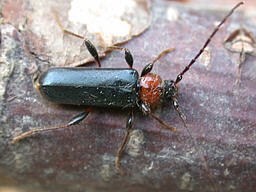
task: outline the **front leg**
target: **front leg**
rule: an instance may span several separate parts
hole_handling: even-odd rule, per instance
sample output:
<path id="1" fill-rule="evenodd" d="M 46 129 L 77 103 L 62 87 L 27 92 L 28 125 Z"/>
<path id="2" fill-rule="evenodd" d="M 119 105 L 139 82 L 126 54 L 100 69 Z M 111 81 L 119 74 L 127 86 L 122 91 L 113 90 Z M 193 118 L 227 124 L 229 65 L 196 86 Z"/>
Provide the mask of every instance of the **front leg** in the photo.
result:
<path id="1" fill-rule="evenodd" d="M 153 114 L 150 109 L 145 103 L 141 102 L 139 103 L 137 103 L 137 104 L 141 111 L 145 114 L 147 114 L 152 118 L 156 120 L 164 127 L 170 130 L 175 132 L 179 132 L 179 130 L 178 130 L 174 127 L 172 127 L 168 125 L 162 120 Z"/>

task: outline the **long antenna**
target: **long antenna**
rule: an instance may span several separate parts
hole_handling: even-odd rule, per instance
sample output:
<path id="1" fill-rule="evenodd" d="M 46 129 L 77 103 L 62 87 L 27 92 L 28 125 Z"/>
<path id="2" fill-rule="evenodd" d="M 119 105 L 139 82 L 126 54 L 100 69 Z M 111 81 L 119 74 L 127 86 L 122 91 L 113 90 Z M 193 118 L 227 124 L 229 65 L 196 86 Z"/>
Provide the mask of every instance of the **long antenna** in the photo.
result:
<path id="1" fill-rule="evenodd" d="M 187 125 L 186 117 L 182 112 L 179 107 L 178 101 L 175 97 L 173 100 L 173 105 L 175 110 L 178 112 L 179 116 L 181 119 L 187 132 L 192 139 L 192 140 L 197 152 L 198 152 L 201 159 L 203 163 L 203 165 L 207 173 L 207 175 L 215 191 L 215 192 L 219 192 L 219 191 L 212 176 L 209 168 L 205 158 L 200 148 L 200 147 L 195 138 L 192 134 L 190 130 Z"/>
<path id="2" fill-rule="evenodd" d="M 199 56 L 203 53 L 204 50 L 210 42 L 212 38 L 220 28 L 227 19 L 234 11 L 236 9 L 241 5 L 245 3 L 243 2 L 239 2 L 223 19 L 219 24 L 214 30 L 203 46 L 198 53 L 190 62 L 185 68 L 177 77 L 175 83 L 175 85 L 182 80 L 182 78 L 184 74 L 185 73 L 186 73 L 195 62 Z"/>

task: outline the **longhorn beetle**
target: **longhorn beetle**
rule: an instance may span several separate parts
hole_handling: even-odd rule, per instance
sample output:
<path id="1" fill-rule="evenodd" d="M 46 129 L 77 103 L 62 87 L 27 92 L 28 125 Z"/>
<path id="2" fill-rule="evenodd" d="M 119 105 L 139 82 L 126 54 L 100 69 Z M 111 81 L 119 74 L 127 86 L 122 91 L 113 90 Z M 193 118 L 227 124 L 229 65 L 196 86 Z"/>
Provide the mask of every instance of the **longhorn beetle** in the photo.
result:
<path id="1" fill-rule="evenodd" d="M 181 112 L 178 102 L 178 89 L 177 85 L 182 79 L 184 74 L 187 72 L 204 50 L 221 26 L 234 11 L 238 7 L 244 3 L 240 2 L 226 15 L 214 30 L 198 53 L 183 70 L 177 76 L 175 81 L 171 80 L 162 80 L 160 76 L 150 73 L 156 61 L 160 59 L 164 55 L 173 49 L 167 49 L 161 52 L 158 57 L 144 67 L 140 76 L 137 71 L 133 68 L 133 59 L 132 55 L 128 49 L 113 46 L 108 49 L 124 51 L 126 62 L 130 68 L 102 68 L 96 48 L 88 39 L 63 29 L 63 27 L 59 24 L 62 28 L 64 32 L 75 36 L 84 39 L 84 44 L 97 63 L 98 68 L 52 68 L 42 74 L 39 78 L 35 85 L 36 88 L 44 98 L 52 102 L 64 104 L 83 105 L 89 106 L 85 111 L 71 119 L 67 124 L 61 126 L 35 129 L 24 133 L 13 138 L 8 144 L 12 144 L 29 136 L 46 131 L 63 128 L 67 128 L 80 122 L 87 117 L 92 110 L 94 106 L 130 108 L 129 116 L 126 123 L 126 134 L 122 144 L 117 153 L 116 163 L 116 167 L 121 173 L 120 164 L 120 157 L 126 145 L 133 123 L 134 118 L 133 113 L 133 108 L 137 106 L 141 111 L 159 122 L 162 126 L 175 132 L 180 132 L 175 128 L 170 126 L 152 113 L 150 107 L 151 106 L 163 101 L 168 102 L 172 102 L 174 109 L 178 112 L 179 116 L 183 122 L 184 126 L 193 140 L 196 148 L 196 141 L 188 129 L 185 115 Z M 208 170 L 207 165 L 204 158 L 203 159 L 206 169 Z"/>

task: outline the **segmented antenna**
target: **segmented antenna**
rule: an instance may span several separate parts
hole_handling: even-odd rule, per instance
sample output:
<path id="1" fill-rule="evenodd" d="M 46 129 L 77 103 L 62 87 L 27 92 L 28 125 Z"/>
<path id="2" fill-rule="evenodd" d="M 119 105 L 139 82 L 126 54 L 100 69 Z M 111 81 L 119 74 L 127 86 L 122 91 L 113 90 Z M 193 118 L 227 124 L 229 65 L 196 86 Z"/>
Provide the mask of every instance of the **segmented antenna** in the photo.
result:
<path id="1" fill-rule="evenodd" d="M 204 166 L 207 173 L 207 175 L 215 191 L 215 192 L 219 192 L 219 191 L 212 176 L 206 160 L 200 148 L 200 147 L 195 138 L 192 134 L 190 130 L 187 125 L 186 117 L 182 112 L 179 107 L 178 100 L 175 98 L 173 98 L 173 103 L 174 109 L 178 112 L 179 116 L 181 119 L 183 123 L 185 128 L 189 135 L 191 137 L 195 147 L 203 163 L 203 167 Z"/>
<path id="2" fill-rule="evenodd" d="M 184 72 L 185 74 L 195 62 L 198 58 L 203 52 L 204 50 L 210 42 L 212 38 L 220 28 L 230 15 L 232 15 L 232 14 L 236 8 L 237 8 L 241 5 L 245 3 L 243 2 L 239 2 L 223 19 L 219 24 L 214 30 L 213 32 L 207 40 L 196 56 L 195 56 L 185 68 L 177 77 L 175 83 L 175 85 L 182 80 L 183 74 L 184 76 Z"/>

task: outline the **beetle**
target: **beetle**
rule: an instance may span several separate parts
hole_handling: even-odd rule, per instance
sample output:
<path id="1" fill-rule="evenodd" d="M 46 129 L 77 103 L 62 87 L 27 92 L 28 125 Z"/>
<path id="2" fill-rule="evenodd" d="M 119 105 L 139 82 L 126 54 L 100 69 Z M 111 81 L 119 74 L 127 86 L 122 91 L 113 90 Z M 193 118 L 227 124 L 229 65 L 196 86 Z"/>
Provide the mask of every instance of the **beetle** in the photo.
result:
<path id="1" fill-rule="evenodd" d="M 84 44 L 97 63 L 98 68 L 86 68 L 82 67 L 76 68 L 52 68 L 42 74 L 35 84 L 36 89 L 43 97 L 52 102 L 64 104 L 83 105 L 89 106 L 80 114 L 71 119 L 67 124 L 61 126 L 35 129 L 24 133 L 13 138 L 8 144 L 12 144 L 29 136 L 45 131 L 69 127 L 77 124 L 86 118 L 95 106 L 106 107 L 114 107 L 129 108 L 130 110 L 126 125 L 126 134 L 122 144 L 117 153 L 116 163 L 116 167 L 121 173 L 120 164 L 120 158 L 127 142 L 134 119 L 133 111 L 134 107 L 138 107 L 143 113 L 158 121 L 162 126 L 175 132 L 179 132 L 179 130 L 168 125 L 163 121 L 151 112 L 151 106 L 155 105 L 161 102 L 172 102 L 174 109 L 178 112 L 179 116 L 183 122 L 184 126 L 193 140 L 196 148 L 196 141 L 188 129 L 185 116 L 180 109 L 178 101 L 178 89 L 177 85 L 182 79 L 184 75 L 196 61 L 203 52 L 213 37 L 227 19 L 243 2 L 240 2 L 225 16 L 209 37 L 197 54 L 184 69 L 177 75 L 176 80 L 164 80 L 158 75 L 151 73 L 155 63 L 158 60 L 165 54 L 174 49 L 167 49 L 163 51 L 150 63 L 144 67 L 140 75 L 133 67 L 133 58 L 129 49 L 113 46 L 108 49 L 124 51 L 126 62 L 130 68 L 101 68 L 101 64 L 99 58 L 97 50 L 91 41 L 68 31 L 63 30 L 70 34 L 84 39 Z"/>

